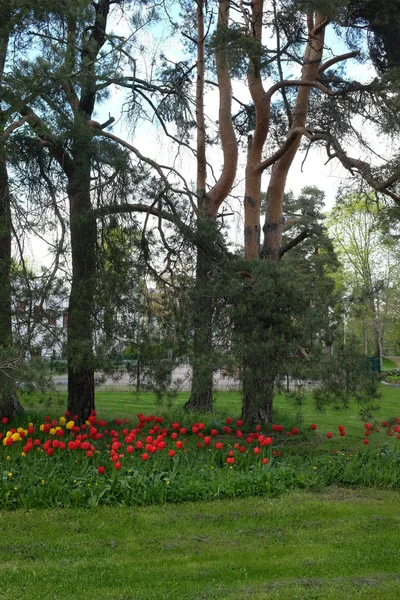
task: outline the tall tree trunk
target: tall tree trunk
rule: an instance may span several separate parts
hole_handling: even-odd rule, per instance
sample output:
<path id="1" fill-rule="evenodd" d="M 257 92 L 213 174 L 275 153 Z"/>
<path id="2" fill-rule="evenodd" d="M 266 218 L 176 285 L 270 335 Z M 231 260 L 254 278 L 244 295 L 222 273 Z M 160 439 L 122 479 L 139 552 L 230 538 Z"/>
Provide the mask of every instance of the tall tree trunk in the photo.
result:
<path id="1" fill-rule="evenodd" d="M 261 57 L 255 53 L 249 62 L 247 75 L 248 85 L 255 108 L 255 126 L 254 135 L 249 137 L 245 176 L 244 215 L 244 235 L 245 259 L 251 260 L 259 257 L 260 245 L 260 200 L 262 171 L 260 167 L 264 145 L 269 131 L 270 119 L 270 104 L 271 100 L 267 95 L 262 84 Z M 252 9 L 249 33 L 261 46 L 263 22 L 263 0 L 254 0 L 251 5 Z"/>
<path id="2" fill-rule="evenodd" d="M 364 335 L 364 352 L 365 356 L 368 356 L 368 329 L 367 324 L 364 319 L 363 323 Z"/>
<path id="3" fill-rule="evenodd" d="M 68 314 L 68 332 L 67 347 L 68 369 L 68 410 L 82 421 L 86 420 L 94 408 L 94 365 L 93 342 L 93 305 L 95 289 L 96 263 L 95 255 L 96 247 L 96 222 L 92 215 L 92 211 L 90 191 L 90 157 L 88 149 L 90 142 L 82 133 L 79 138 L 75 140 L 72 152 L 74 160 L 73 173 L 68 182 L 68 192 L 70 208 L 70 222 L 72 265 L 72 278 Z"/>
<path id="4" fill-rule="evenodd" d="M 206 411 L 212 411 L 213 379 L 214 366 L 210 360 L 212 350 L 212 328 L 213 300 L 209 284 L 209 273 L 212 267 L 207 249 L 204 245 L 199 245 L 196 258 L 195 289 L 192 297 L 193 307 L 193 328 L 194 332 L 193 343 L 192 378 L 191 395 L 185 406 L 186 409 Z M 207 214 L 206 205 L 208 201 L 206 194 L 206 147 L 204 105 L 204 83 L 205 75 L 204 42 L 205 31 L 204 26 L 204 0 L 199 0 L 197 7 L 197 69 L 196 92 L 197 162 L 197 198 L 198 212 L 197 233 L 199 241 L 204 238 L 204 244 L 207 240 L 205 236 L 208 220 L 216 221 Z"/>
<path id="5" fill-rule="evenodd" d="M 11 283 L 10 279 L 11 261 L 11 223 L 10 192 L 8 182 L 8 176 L 5 158 L 4 145 L 0 139 L 0 361 L 7 359 L 12 355 L 12 322 L 11 299 Z M 15 382 L 11 379 L 0 369 L 0 417 L 7 417 L 12 420 L 18 413 L 24 411 L 18 400 Z M 3 128 L 0 129 L 0 138 L 3 132 Z M 0 113 L 0 119 L 4 116 Z"/>
<path id="6" fill-rule="evenodd" d="M 379 318 L 375 313 L 373 325 L 374 341 L 374 358 L 379 358 L 380 362 L 380 369 L 382 365 L 382 359 L 383 355 L 382 348 L 382 330 L 380 320 Z"/>
<path id="7" fill-rule="evenodd" d="M 261 176 L 263 171 L 262 152 L 269 130 L 271 89 L 267 94 L 263 87 L 261 78 L 260 59 L 256 57 L 249 64 L 248 81 L 256 111 L 256 123 L 254 138 L 249 139 L 245 187 L 245 257 L 249 260 L 261 257 L 268 260 L 279 260 L 281 255 L 284 220 L 283 213 L 283 201 L 288 172 L 301 142 L 301 135 L 296 132 L 305 127 L 308 104 L 312 86 L 299 86 L 296 102 L 288 133 L 288 140 L 293 136 L 287 148 L 273 165 L 267 195 L 267 207 L 265 220 L 263 245 L 260 253 L 260 206 Z M 266 364 L 263 368 L 258 365 L 256 356 L 247 358 L 243 365 L 243 416 L 249 422 L 254 423 L 271 421 L 273 416 L 274 372 Z M 307 19 L 308 39 L 304 56 L 301 81 L 314 82 L 317 78 L 322 59 L 326 18 L 317 12 L 315 18 L 310 14 Z M 251 33 L 261 44 L 262 28 L 263 0 L 253 0 L 252 7 Z"/>
<path id="8" fill-rule="evenodd" d="M 81 92 L 79 102 L 73 93 L 70 100 L 74 115 L 73 142 L 71 152 L 73 164 L 71 171 L 68 175 L 68 192 L 70 211 L 71 250 L 72 260 L 72 278 L 69 308 L 67 350 L 68 362 L 68 410 L 79 417 L 80 421 L 84 421 L 94 408 L 93 304 L 95 291 L 97 227 L 92 211 L 91 198 L 91 170 L 92 120 L 96 99 L 96 64 L 100 51 L 106 40 L 106 32 L 111 0 L 102 0 L 94 4 L 95 18 L 89 35 L 84 40 L 81 52 L 80 86 Z M 76 54 L 75 40 L 76 32 L 76 17 L 72 15 L 68 28 L 68 49 L 66 61 L 68 68 L 73 68 Z"/>
<path id="9" fill-rule="evenodd" d="M 219 125 L 224 162 L 220 177 L 213 187 L 207 192 L 206 187 L 206 144 L 204 110 L 204 84 L 205 72 L 204 49 L 204 1 L 200 0 L 197 5 L 197 68 L 196 101 L 197 151 L 197 185 L 198 213 L 197 236 L 199 245 L 197 251 L 195 288 L 193 298 L 193 326 L 194 330 L 192 367 L 193 367 L 191 396 L 185 405 L 186 409 L 194 409 L 207 412 L 212 410 L 213 378 L 215 367 L 213 359 L 212 331 L 213 309 L 213 296 L 210 283 L 210 277 L 213 267 L 211 256 L 217 237 L 216 218 L 219 207 L 228 195 L 233 184 L 236 172 L 238 152 L 237 143 L 232 123 L 231 112 L 232 95 L 226 41 L 222 37 L 216 48 L 216 64 L 219 89 Z M 218 30 L 228 27 L 230 0 L 219 0 Z"/>
<path id="10" fill-rule="evenodd" d="M 12 331 L 11 270 L 11 234 L 12 224 L 10 195 L 5 146 L 5 136 L 6 114 L 0 102 L 0 361 L 8 355 L 7 359 L 12 353 Z M 12 420 L 23 409 L 18 400 L 15 383 L 0 370 L 0 417 L 7 417 Z M 2 23 L 0 27 L 0 81 L 1 81 L 4 69 L 9 38 L 7 24 Z"/>

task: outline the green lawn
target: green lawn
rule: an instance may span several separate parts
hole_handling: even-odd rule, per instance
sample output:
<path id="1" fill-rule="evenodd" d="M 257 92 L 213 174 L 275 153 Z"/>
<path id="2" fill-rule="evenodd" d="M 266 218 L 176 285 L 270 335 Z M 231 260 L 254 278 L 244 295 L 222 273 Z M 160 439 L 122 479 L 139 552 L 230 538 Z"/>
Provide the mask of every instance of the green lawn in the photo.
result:
<path id="1" fill-rule="evenodd" d="M 393 361 L 387 358 L 383 358 L 382 361 L 382 369 L 385 370 L 389 370 L 398 368 L 398 365 Z"/>
<path id="2" fill-rule="evenodd" d="M 1 543 L 0 548 L 0 584 L 2 600 L 180 600 L 189 599 L 236 600 L 245 598 L 291 600 L 399 599 L 400 578 L 400 494 L 393 492 L 360 489 L 352 490 L 334 487 L 321 494 L 292 492 L 279 498 L 234 499 L 210 503 L 191 503 L 138 508 L 115 507 L 92 510 L 71 509 L 0 512 Z"/>
<path id="3" fill-rule="evenodd" d="M 231 471 L 225 467 L 206 469 L 195 447 L 173 461 L 174 467 L 163 467 L 162 455 L 140 465 L 140 454 L 131 457 L 137 471 L 127 471 L 126 463 L 118 473 L 112 468 L 102 477 L 87 459 L 64 456 L 20 458 L 18 449 L 3 465 L 4 498 L 21 497 L 27 508 L 0 512 L 0 600 L 234 600 L 252 598 L 258 600 L 334 600 L 363 599 L 398 600 L 400 585 L 400 491 L 400 465 L 397 450 L 400 440 L 388 436 L 384 429 L 371 435 L 369 446 L 363 446 L 364 427 L 356 406 L 344 411 L 317 412 L 309 395 L 302 409 L 301 436 L 281 437 L 282 460 L 263 469 Z M 152 394 L 98 392 L 96 399 L 98 414 L 106 419 L 159 412 L 193 423 L 197 415 L 183 415 L 181 408 L 188 395 L 182 393 L 171 409 L 157 407 Z M 215 401 L 215 413 L 204 418 L 209 428 L 214 422 L 219 429 L 226 416 L 240 415 L 240 394 L 218 392 Z M 63 414 L 66 398 L 65 393 L 54 399 L 22 398 L 27 411 L 21 421 L 47 413 L 53 416 Z M 373 425 L 400 414 L 400 389 L 381 385 L 382 400 Z M 80 507 L 90 494 L 98 495 L 103 488 L 114 494 L 113 505 L 89 508 L 35 508 L 28 494 L 36 496 L 39 506 L 68 505 L 68 493 Z M 281 396 L 276 396 L 276 423 L 284 424 L 286 430 L 296 423 L 296 408 Z M 124 486 L 130 486 L 136 495 L 139 483 L 149 495 L 155 486 L 162 487 L 161 497 L 143 497 L 142 503 L 162 502 L 155 506 L 132 506 Z M 182 494 L 182 498 L 238 496 L 209 502 L 177 502 Z M 157 464 L 158 482 L 151 480 L 153 464 Z M 344 424 L 348 435 L 340 438 L 337 427 Z M 211 495 L 195 496 L 202 484 Z M 318 423 L 317 432 L 308 431 L 311 422 Z M 335 432 L 332 441 L 325 438 L 328 430 Z M 343 481 L 347 487 L 339 487 L 336 482 Z M 168 489 L 170 503 L 164 503 Z"/>
<path id="4" fill-rule="evenodd" d="M 98 414 L 103 418 L 108 419 L 127 416 L 131 418 L 140 412 L 147 414 L 159 412 L 173 418 L 175 412 L 181 416 L 181 408 L 188 398 L 188 393 L 180 393 L 172 408 L 158 407 L 153 393 L 142 393 L 138 396 L 134 393 L 126 391 L 119 392 L 96 392 L 96 406 Z M 354 435 L 359 438 L 364 430 L 363 426 L 364 420 L 360 418 L 359 409 L 354 405 L 344 410 L 335 410 L 332 406 L 323 411 L 317 410 L 310 394 L 306 394 L 305 401 L 301 411 L 301 418 L 300 425 L 307 429 L 310 423 L 316 422 L 319 429 L 337 431 L 338 425 L 345 425 L 349 440 Z M 239 392 L 215 392 L 214 405 L 215 413 L 211 415 L 197 415 L 207 421 L 224 420 L 226 416 L 239 416 L 241 412 L 241 401 Z M 29 415 L 38 413 L 62 414 L 65 408 L 67 397 L 66 392 L 58 392 L 49 403 L 48 398 L 44 398 L 42 403 L 38 403 L 38 396 L 23 395 L 21 400 Z M 379 410 L 374 414 L 376 424 L 384 420 L 400 415 L 400 388 L 387 386 L 382 384 L 380 388 L 381 397 Z M 299 424 L 297 419 L 298 407 L 282 395 L 276 395 L 274 402 L 276 424 L 282 422 L 287 426 Z"/>

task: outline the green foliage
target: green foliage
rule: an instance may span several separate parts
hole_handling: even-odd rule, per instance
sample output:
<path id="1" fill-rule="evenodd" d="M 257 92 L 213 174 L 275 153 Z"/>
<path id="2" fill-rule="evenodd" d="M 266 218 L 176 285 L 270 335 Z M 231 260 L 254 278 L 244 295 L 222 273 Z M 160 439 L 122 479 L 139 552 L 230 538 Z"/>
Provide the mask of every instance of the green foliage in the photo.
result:
<path id="1" fill-rule="evenodd" d="M 160 74 L 160 83 L 170 89 L 170 93 L 164 96 L 159 103 L 158 108 L 158 113 L 165 121 L 176 125 L 179 137 L 188 141 L 195 124 L 191 110 L 191 90 L 192 82 L 190 77 L 191 69 L 189 65 L 189 61 L 180 61 L 173 64 L 163 55 L 161 55 L 159 64 Z"/>
<path id="2" fill-rule="evenodd" d="M 399 276 L 398 268 L 397 245 L 395 238 L 390 236 L 388 229 L 382 228 L 377 204 L 371 196 L 362 197 L 353 194 L 339 197 L 337 203 L 328 217 L 329 230 L 333 238 L 333 242 L 342 266 L 337 278 L 338 288 L 342 290 L 342 295 L 348 298 L 348 304 L 342 308 L 348 312 L 350 330 L 356 333 L 353 323 L 358 325 L 357 336 L 364 348 L 367 353 L 368 337 L 373 337 L 374 348 L 373 352 L 377 355 L 377 350 L 382 344 L 384 332 L 392 331 L 397 321 L 397 287 L 395 283 Z"/>
<path id="3" fill-rule="evenodd" d="M 39 358 L 33 357 L 29 360 L 25 360 L 25 357 L 19 353 L 16 347 L 10 348 L 0 348 L 0 372 L 2 376 L 2 384 L 0 392 L 0 399 L 6 398 L 8 393 L 13 391 L 17 388 L 23 389 L 26 393 L 39 392 L 44 393 L 53 388 L 53 385 L 50 378 L 47 364 Z"/>
<path id="4" fill-rule="evenodd" d="M 376 67 L 380 72 L 384 72 L 391 68 L 400 66 L 400 56 L 398 44 L 398 40 L 400 29 L 400 20 L 399 16 L 400 4 L 398 0 L 381 0 L 379 4 L 371 0 L 350 0 L 348 8 L 349 21 L 353 25 L 359 26 L 368 25 L 369 30 L 373 34 L 368 36 L 368 41 L 371 57 Z"/>
<path id="5" fill-rule="evenodd" d="M 222 288 L 222 294 L 232 327 L 232 350 L 238 360 L 250 366 L 242 376 L 254 378 L 254 384 L 267 373 L 272 380 L 284 370 L 285 359 L 301 340 L 302 320 L 310 305 L 298 278 L 287 270 L 284 264 L 267 261 L 255 261 L 251 262 L 236 260 L 227 266 L 225 272 L 219 274 L 219 282 Z"/>
<path id="6" fill-rule="evenodd" d="M 369 419 L 377 407 L 376 400 L 381 396 L 378 392 L 378 380 L 375 374 L 371 372 L 366 357 L 357 352 L 357 345 L 353 340 L 349 340 L 347 344 L 331 356 L 327 356 L 320 364 L 320 374 L 321 386 L 313 393 L 318 407 L 322 407 L 328 404 L 332 404 L 339 409 L 347 407 L 354 400 L 360 409 L 360 414 Z"/>
<path id="7" fill-rule="evenodd" d="M 263 47 L 257 39 L 248 35 L 243 26 L 234 23 L 230 28 L 222 24 L 211 37 L 208 46 L 208 51 L 213 58 L 217 48 L 226 48 L 231 76 L 237 78 L 242 78 L 246 77 L 249 61 L 256 63 L 263 71 L 266 77 L 271 73 L 271 69 L 268 65 L 267 56 L 267 49 Z"/>
<path id="8" fill-rule="evenodd" d="M 308 236 L 283 256 L 282 261 L 287 268 L 298 273 L 302 285 L 308 295 L 311 310 L 306 311 L 303 323 L 303 347 L 308 348 L 316 358 L 323 346 L 330 348 L 335 340 L 338 321 L 332 313 L 332 308 L 338 303 L 338 293 L 335 289 L 335 281 L 339 265 L 338 259 L 326 226 L 326 221 L 323 213 L 324 201 L 324 193 L 314 186 L 308 186 L 303 188 L 297 199 L 291 192 L 285 195 L 284 210 L 286 224 L 283 241 L 284 246 L 305 231 Z"/>

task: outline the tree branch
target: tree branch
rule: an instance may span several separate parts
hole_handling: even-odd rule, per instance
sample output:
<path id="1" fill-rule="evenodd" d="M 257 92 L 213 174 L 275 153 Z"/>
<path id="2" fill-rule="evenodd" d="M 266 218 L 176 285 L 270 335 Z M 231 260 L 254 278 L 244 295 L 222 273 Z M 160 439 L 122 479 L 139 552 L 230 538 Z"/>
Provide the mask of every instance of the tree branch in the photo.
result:
<path id="1" fill-rule="evenodd" d="M 64 147 L 62 142 L 55 136 L 54 136 L 45 123 L 32 109 L 28 104 L 8 91 L 4 87 L 0 87 L 0 94 L 10 105 L 14 110 L 18 111 L 36 134 L 44 143 L 43 145 L 48 146 L 52 155 L 60 165 L 67 177 L 72 174 L 73 166 L 72 159 Z"/>
<path id="2" fill-rule="evenodd" d="M 148 96 L 146 96 L 140 89 L 136 89 L 137 93 L 150 105 L 160 124 L 166 136 L 176 142 L 178 145 L 183 146 L 190 150 L 193 154 L 195 150 L 188 144 L 182 140 L 180 140 L 169 132 L 164 121 L 157 108 Z"/>
<path id="3" fill-rule="evenodd" d="M 169 212 L 153 206 L 142 203 L 121 203 L 123 204 L 105 205 L 93 210 L 91 214 L 96 219 L 112 215 L 137 212 L 149 214 L 159 218 L 159 217 L 172 223 L 176 224 L 177 218 Z"/>
<path id="4" fill-rule="evenodd" d="M 306 135 L 310 140 L 310 134 L 305 128 L 301 127 L 296 127 L 291 130 L 290 131 L 285 141 L 279 149 L 273 154 L 258 165 L 257 170 L 262 172 L 282 157 L 297 139 L 299 135 Z"/>
<path id="5" fill-rule="evenodd" d="M 108 138 L 119 144 L 132 152 L 140 160 L 151 166 L 157 172 L 164 183 L 167 189 L 178 194 L 182 194 L 187 196 L 192 200 L 193 193 L 190 189 L 182 174 L 172 167 L 159 164 L 150 158 L 145 156 L 135 147 L 121 138 L 107 131 L 99 130 L 96 127 L 94 135 Z M 175 174 L 182 182 L 185 188 L 183 189 L 174 188 L 162 170 L 166 169 L 170 172 Z"/>
<path id="6" fill-rule="evenodd" d="M 282 258 L 283 255 L 290 250 L 296 246 L 300 243 L 305 239 L 311 235 L 311 231 L 310 229 L 306 229 L 301 232 L 301 233 L 291 240 L 284 246 L 280 249 L 279 254 L 279 258 Z"/>
<path id="7" fill-rule="evenodd" d="M 276 83 L 270 87 L 266 94 L 269 100 L 271 99 L 272 95 L 282 87 L 313 87 L 318 89 L 330 96 L 339 96 L 351 91 L 353 92 L 360 89 L 360 84 L 353 84 L 349 86 L 345 89 L 336 91 L 332 90 L 318 81 L 296 80 L 285 80 Z"/>
<path id="8" fill-rule="evenodd" d="M 375 190 L 391 197 L 396 203 L 400 203 L 400 195 L 388 189 L 392 185 L 400 181 L 400 173 L 393 173 L 390 177 L 383 181 L 381 181 L 374 176 L 373 171 L 370 164 L 365 161 L 348 156 L 337 139 L 333 138 L 330 134 L 324 133 L 326 134 L 318 133 L 319 139 L 325 139 L 328 145 L 327 149 L 329 158 L 338 158 L 344 167 L 354 176 L 354 169 L 359 173 L 366 182 Z M 333 155 L 329 153 L 329 146 L 333 148 L 334 152 Z"/>
<path id="9" fill-rule="evenodd" d="M 320 74 L 339 62 L 341 62 L 355 57 L 360 56 L 360 51 L 353 51 L 348 53 L 347 53 L 334 57 L 330 59 L 324 63 L 319 67 L 318 72 Z"/>
<path id="10" fill-rule="evenodd" d="M 321 31 L 330 23 L 330 19 L 328 17 L 324 17 L 324 18 L 320 20 L 320 22 L 315 25 L 310 32 L 312 36 L 316 36 Z"/>
<path id="11" fill-rule="evenodd" d="M 27 123 L 27 117 L 23 117 L 23 118 L 13 122 L 3 131 L 2 136 L 3 140 L 7 139 L 13 131 L 17 129 L 22 126 L 26 121 Z"/>

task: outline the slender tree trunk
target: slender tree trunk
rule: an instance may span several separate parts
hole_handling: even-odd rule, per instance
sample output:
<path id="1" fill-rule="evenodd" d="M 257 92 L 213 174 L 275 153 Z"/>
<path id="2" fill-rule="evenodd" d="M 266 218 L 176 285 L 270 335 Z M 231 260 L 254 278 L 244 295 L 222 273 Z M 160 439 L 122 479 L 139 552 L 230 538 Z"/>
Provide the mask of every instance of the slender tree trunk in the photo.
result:
<path id="1" fill-rule="evenodd" d="M 92 211 L 90 191 L 90 157 L 88 149 L 90 142 L 83 134 L 80 139 L 75 140 L 72 152 L 74 159 L 74 168 L 68 184 L 68 192 L 70 208 L 70 222 L 72 265 L 72 279 L 68 313 L 68 333 L 67 346 L 68 368 L 68 410 L 82 421 L 86 420 L 94 408 L 94 365 L 93 342 L 93 307 L 95 287 L 96 267 L 95 253 L 96 249 L 96 222 L 92 215 Z"/>
<path id="2" fill-rule="evenodd" d="M 219 125 L 224 161 L 222 172 L 214 186 L 207 193 L 206 186 L 206 144 L 204 110 L 204 84 L 205 72 L 204 49 L 204 1 L 200 0 L 197 5 L 197 72 L 196 95 L 197 155 L 197 187 L 198 209 L 197 237 L 199 243 L 196 262 L 196 279 L 193 300 L 193 322 L 194 336 L 193 340 L 192 381 L 191 395 L 184 408 L 207 412 L 212 410 L 213 376 L 215 365 L 213 358 L 212 327 L 214 306 L 211 279 L 213 264 L 211 256 L 217 237 L 216 217 L 219 207 L 230 192 L 236 173 L 238 152 L 236 139 L 232 124 L 231 111 L 232 95 L 226 41 L 220 41 L 216 49 L 216 62 L 220 101 L 219 108 Z M 218 29 L 228 27 L 230 0 L 219 0 Z"/>
<path id="3" fill-rule="evenodd" d="M 244 217 L 244 235 L 245 259 L 251 260 L 259 257 L 260 247 L 260 200 L 262 171 L 259 167 L 261 162 L 264 145 L 269 131 L 270 119 L 270 99 L 263 88 L 260 57 L 256 53 L 249 62 L 247 77 L 248 85 L 255 108 L 255 126 L 254 135 L 249 137 L 245 176 Z M 263 0 L 254 0 L 251 5 L 251 23 L 249 23 L 249 34 L 260 46 L 262 41 Z"/>
<path id="4" fill-rule="evenodd" d="M 364 353 L 367 357 L 368 355 L 368 330 L 366 322 L 364 320 L 363 324 L 364 334 Z"/>
<path id="5" fill-rule="evenodd" d="M 378 317 L 375 314 L 373 326 L 374 338 L 374 357 L 380 359 L 380 363 L 382 360 L 382 334 L 381 325 Z"/>
<path id="6" fill-rule="evenodd" d="M 196 261 L 195 287 L 192 299 L 193 303 L 193 327 L 194 331 L 193 344 L 192 377 L 191 396 L 185 405 L 186 409 L 206 411 L 212 411 L 213 379 L 214 366 L 211 359 L 212 349 L 212 331 L 213 299 L 209 283 L 209 275 L 212 268 L 206 246 L 202 245 L 198 247 Z M 199 240 L 204 239 L 204 244 L 213 243 L 213 239 L 207 239 L 206 233 L 208 222 L 215 222 L 214 217 L 209 215 L 207 209 L 208 200 L 206 196 L 206 148 L 204 106 L 204 87 L 205 71 L 204 48 L 204 1 L 200 0 L 197 5 L 197 66 L 196 99 L 197 153 L 197 191 L 198 213 L 197 234 Z"/>
<path id="7" fill-rule="evenodd" d="M 6 114 L 3 110 L 0 101 L 0 360 L 12 354 L 12 317 L 11 284 L 11 233 L 12 225 L 10 193 L 6 157 L 4 132 L 6 123 Z M 23 409 L 18 400 L 15 383 L 0 370 L 0 417 L 7 417 L 12 420 Z M 0 24 L 0 81 L 1 81 L 5 64 L 9 37 L 6 24 Z"/>
<path id="8" fill-rule="evenodd" d="M 12 322 L 11 299 L 11 283 L 10 279 L 11 261 L 11 225 L 10 192 L 8 182 L 8 176 L 3 143 L 0 142 L 0 361 L 9 357 L 12 353 Z M 0 371 L 0 417 L 7 417 L 12 420 L 18 413 L 24 411 L 18 400 L 15 382 Z M 0 137 L 2 134 L 2 130 L 0 130 Z"/>

